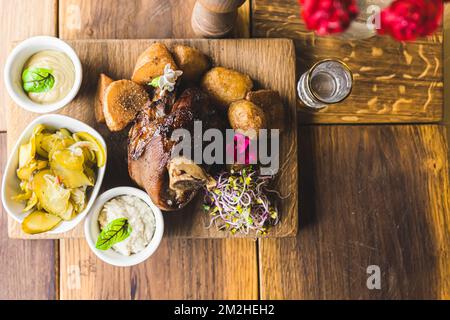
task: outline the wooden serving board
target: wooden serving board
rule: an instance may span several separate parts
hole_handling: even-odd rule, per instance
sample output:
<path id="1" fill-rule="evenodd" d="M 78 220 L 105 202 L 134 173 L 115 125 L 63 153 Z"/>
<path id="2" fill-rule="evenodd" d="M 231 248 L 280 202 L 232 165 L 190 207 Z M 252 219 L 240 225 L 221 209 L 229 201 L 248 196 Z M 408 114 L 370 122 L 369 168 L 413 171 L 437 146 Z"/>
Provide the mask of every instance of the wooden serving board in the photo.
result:
<path id="1" fill-rule="evenodd" d="M 96 123 L 94 117 L 94 97 L 99 74 L 103 72 L 116 79 L 129 79 L 138 56 L 143 51 L 153 42 L 158 41 L 165 43 L 169 48 L 175 44 L 186 44 L 197 48 L 211 57 L 214 64 L 234 69 L 247 74 L 253 79 L 257 88 L 270 88 L 279 92 L 283 100 L 287 115 L 284 131 L 281 136 L 280 168 L 274 187 L 283 195 L 289 195 L 286 199 L 280 201 L 279 206 L 281 217 L 281 223 L 270 230 L 269 237 L 282 237 L 295 236 L 298 228 L 298 187 L 296 93 L 295 49 L 292 41 L 287 39 L 265 39 L 209 40 L 200 39 L 188 40 L 174 40 L 83 40 L 67 41 L 77 53 L 83 65 L 83 84 L 77 97 L 74 101 L 59 112 L 80 120 L 92 126 L 102 134 L 108 145 L 108 160 L 107 169 L 102 189 L 106 190 L 117 186 L 134 185 L 128 176 L 126 159 L 123 153 L 126 149 L 125 138 L 127 132 L 112 134 L 104 125 Z M 225 238 L 227 234 L 212 228 L 205 228 L 209 219 L 201 208 L 201 201 L 194 201 L 181 211 L 164 214 L 166 236 L 189 238 Z M 8 153 L 27 124 L 39 115 L 25 111 L 9 100 L 7 111 Z M 84 237 L 83 223 L 68 233 L 57 235 L 41 235 L 31 236 L 23 233 L 18 223 L 9 218 L 8 228 L 10 237 L 23 239 L 70 238 Z"/>

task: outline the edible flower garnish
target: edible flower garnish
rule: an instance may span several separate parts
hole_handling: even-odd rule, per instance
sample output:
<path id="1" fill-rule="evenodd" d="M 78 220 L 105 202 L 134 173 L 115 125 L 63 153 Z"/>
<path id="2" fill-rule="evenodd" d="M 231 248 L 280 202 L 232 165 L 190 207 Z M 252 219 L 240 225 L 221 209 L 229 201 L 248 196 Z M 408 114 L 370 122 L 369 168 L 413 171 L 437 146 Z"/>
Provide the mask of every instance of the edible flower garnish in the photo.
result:
<path id="1" fill-rule="evenodd" d="M 254 232 L 258 235 L 265 235 L 270 227 L 276 225 L 279 221 L 279 216 L 277 208 L 269 200 L 268 193 L 274 192 L 268 188 L 273 176 L 261 176 L 251 165 L 238 171 L 223 172 L 216 177 L 217 182 L 217 186 L 210 190 L 206 190 L 204 205 L 204 210 L 210 215 L 211 219 L 209 227 L 214 225 L 220 230 L 228 231 L 232 234 L 240 233 L 247 234 Z"/>
<path id="2" fill-rule="evenodd" d="M 161 91 L 160 95 L 163 96 L 166 91 L 171 92 L 174 90 L 177 79 L 183 74 L 183 72 L 179 70 L 175 70 L 171 69 L 171 65 L 170 64 L 166 64 L 164 70 L 164 74 L 152 80 L 149 84 L 150 85 L 156 88 L 159 88 Z"/>
<path id="3" fill-rule="evenodd" d="M 247 165 L 251 164 L 255 164 L 257 160 L 257 156 L 254 149 L 252 144 L 257 142 L 252 140 L 248 137 L 240 133 L 235 133 L 232 144 L 227 144 L 226 149 L 227 154 L 233 154 L 233 159 L 234 163 Z"/>

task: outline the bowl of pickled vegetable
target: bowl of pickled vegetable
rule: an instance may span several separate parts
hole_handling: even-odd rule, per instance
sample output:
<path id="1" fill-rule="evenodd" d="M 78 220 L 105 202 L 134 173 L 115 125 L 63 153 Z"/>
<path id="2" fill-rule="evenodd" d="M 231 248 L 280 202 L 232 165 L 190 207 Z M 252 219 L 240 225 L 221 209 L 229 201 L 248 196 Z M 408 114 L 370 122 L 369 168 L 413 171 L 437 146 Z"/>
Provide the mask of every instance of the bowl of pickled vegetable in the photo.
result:
<path id="1" fill-rule="evenodd" d="M 21 223 L 23 231 L 29 234 L 49 233 L 53 234 L 67 232 L 76 226 L 85 217 L 98 194 L 105 173 L 107 156 L 107 150 L 105 142 L 99 133 L 89 126 L 75 119 L 66 116 L 50 114 L 39 117 L 29 124 L 18 140 L 8 160 L 2 183 L 2 199 L 5 209 L 12 218 Z"/>

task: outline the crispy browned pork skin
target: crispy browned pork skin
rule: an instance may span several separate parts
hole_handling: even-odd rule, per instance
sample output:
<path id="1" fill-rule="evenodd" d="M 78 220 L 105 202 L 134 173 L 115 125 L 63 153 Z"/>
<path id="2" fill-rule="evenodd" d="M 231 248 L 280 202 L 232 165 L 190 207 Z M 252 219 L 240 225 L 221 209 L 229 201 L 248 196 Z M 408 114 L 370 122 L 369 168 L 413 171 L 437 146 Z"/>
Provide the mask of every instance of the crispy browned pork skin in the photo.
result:
<path id="1" fill-rule="evenodd" d="M 177 158 L 171 159 L 171 153 L 176 143 L 170 139 L 174 130 L 180 128 L 187 129 L 192 133 L 195 120 L 201 120 L 205 126 L 214 115 L 211 110 L 208 96 L 199 89 L 191 88 L 184 91 L 174 104 L 174 97 L 170 94 L 153 102 L 150 106 L 141 111 L 129 133 L 128 154 L 128 168 L 130 176 L 139 186 L 143 187 L 157 206 L 163 210 L 170 211 L 182 208 L 194 197 L 200 187 L 206 184 L 210 184 L 211 180 L 204 170 L 189 159 L 184 158 Z"/>

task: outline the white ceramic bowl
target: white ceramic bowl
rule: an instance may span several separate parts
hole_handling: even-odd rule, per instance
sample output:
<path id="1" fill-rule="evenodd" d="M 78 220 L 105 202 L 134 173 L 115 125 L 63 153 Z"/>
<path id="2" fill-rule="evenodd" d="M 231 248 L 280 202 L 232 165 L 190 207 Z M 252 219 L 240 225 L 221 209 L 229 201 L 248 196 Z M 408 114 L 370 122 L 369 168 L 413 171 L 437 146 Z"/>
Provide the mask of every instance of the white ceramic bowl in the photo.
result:
<path id="1" fill-rule="evenodd" d="M 66 116 L 60 115 L 51 114 L 41 116 L 32 121 L 23 132 L 16 143 L 8 160 L 6 168 L 4 172 L 2 183 L 2 200 L 4 207 L 9 215 L 20 224 L 30 212 L 23 213 L 22 211 L 25 207 L 25 203 L 12 200 L 12 197 L 20 193 L 19 180 L 16 174 L 16 170 L 18 167 L 18 153 L 20 145 L 28 142 L 34 128 L 39 124 L 43 124 L 54 129 L 65 128 L 72 132 L 87 132 L 96 138 L 104 147 L 107 153 L 106 143 L 100 134 L 94 129 L 80 121 Z M 67 232 L 75 227 L 86 216 L 99 192 L 106 169 L 106 165 L 97 169 L 96 180 L 94 187 L 88 190 L 88 200 L 86 208 L 73 219 L 69 221 L 64 221 L 55 228 L 47 233 L 55 234 Z"/>
<path id="2" fill-rule="evenodd" d="M 162 239 L 164 231 L 164 223 L 161 211 L 151 200 L 147 193 L 139 189 L 130 187 L 117 187 L 107 191 L 98 197 L 85 221 L 85 237 L 89 246 L 96 256 L 105 262 L 112 265 L 123 267 L 132 266 L 141 263 L 150 257 L 157 249 Z M 127 256 L 122 255 L 111 249 L 107 250 L 100 250 L 95 247 L 97 239 L 100 233 L 100 229 L 98 221 L 98 217 L 105 203 L 114 198 L 123 195 L 136 196 L 145 202 L 152 210 L 155 217 L 155 224 L 156 222 L 155 232 L 152 239 L 145 249 L 138 253 Z"/>
<path id="3" fill-rule="evenodd" d="M 7 91 L 9 95 L 16 104 L 25 109 L 31 112 L 42 113 L 50 113 L 62 108 L 71 102 L 77 94 L 80 88 L 82 81 L 82 65 L 75 51 L 65 42 L 57 38 L 48 36 L 36 36 L 28 39 L 22 42 L 15 47 L 7 58 L 4 71 L 4 80 Z M 72 88 L 66 97 L 54 103 L 48 104 L 40 104 L 32 101 L 25 92 L 22 87 L 22 82 L 21 78 L 24 65 L 29 58 L 36 53 L 43 50 L 54 50 L 64 52 L 69 57 L 73 64 L 75 69 L 75 80 Z"/>

